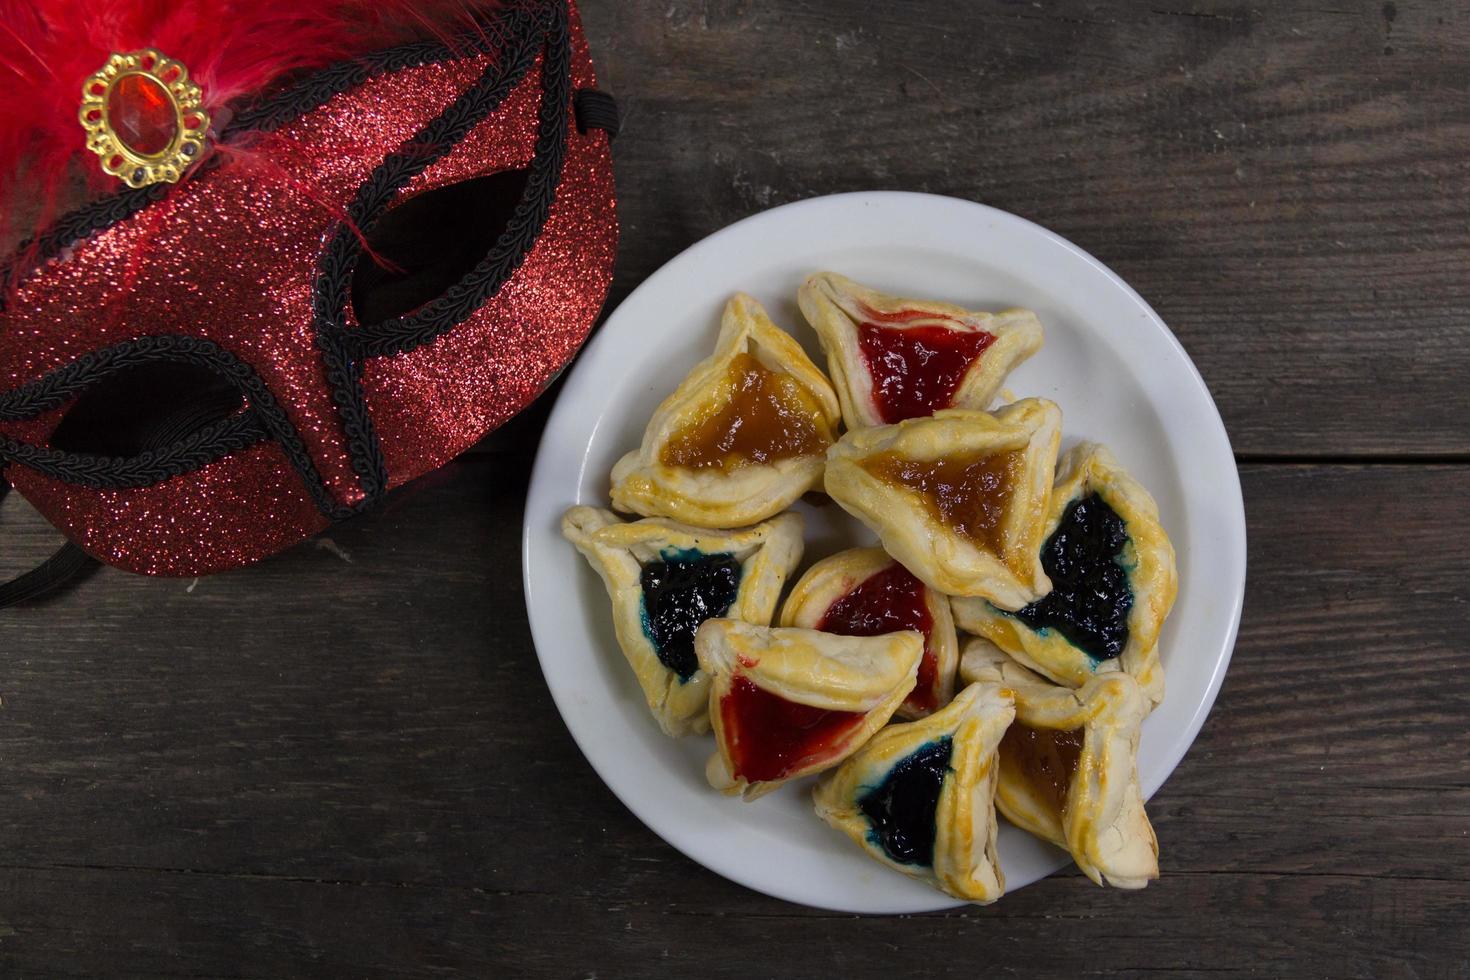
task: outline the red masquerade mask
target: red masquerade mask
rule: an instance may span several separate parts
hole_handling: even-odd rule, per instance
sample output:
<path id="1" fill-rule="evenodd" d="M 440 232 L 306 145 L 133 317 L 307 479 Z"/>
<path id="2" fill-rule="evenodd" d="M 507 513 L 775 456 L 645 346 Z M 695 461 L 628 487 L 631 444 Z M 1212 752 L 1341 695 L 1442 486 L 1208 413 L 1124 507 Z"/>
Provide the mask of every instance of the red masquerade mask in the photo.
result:
<path id="1" fill-rule="evenodd" d="M 537 0 L 498 9 L 456 39 L 414 42 L 331 65 L 292 85 L 230 107 L 232 119 L 185 118 L 188 98 L 139 73 L 117 90 L 126 65 L 79 102 L 83 129 L 110 128 L 93 164 L 141 186 L 121 190 L 57 221 L 11 263 L 0 310 L 0 465 L 14 487 L 87 552 L 108 563 L 146 574 L 196 575 L 258 560 L 376 502 L 389 490 L 450 460 L 531 402 L 582 343 L 601 307 L 611 276 L 617 233 L 609 143 L 616 116 L 599 92 L 576 14 L 563 0 Z M 173 165 L 178 182 L 146 182 Z M 189 59 L 158 45 L 163 64 Z M 191 139 L 210 125 L 213 146 Z"/>

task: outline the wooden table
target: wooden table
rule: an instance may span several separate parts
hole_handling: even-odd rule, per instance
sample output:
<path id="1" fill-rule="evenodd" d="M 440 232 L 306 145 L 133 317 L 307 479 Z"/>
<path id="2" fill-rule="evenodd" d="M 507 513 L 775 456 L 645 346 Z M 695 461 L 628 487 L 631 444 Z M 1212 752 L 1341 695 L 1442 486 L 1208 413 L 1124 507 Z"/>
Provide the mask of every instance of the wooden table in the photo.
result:
<path id="1" fill-rule="evenodd" d="M 1448 978 L 1470 976 L 1470 327 L 1470 17 L 1454 2 L 941 2 L 588 1 L 585 17 L 606 84 L 622 98 L 627 125 L 617 145 L 624 241 L 612 303 L 686 245 L 736 219 L 786 201 L 835 191 L 901 187 L 973 198 L 1042 222 L 1098 256 L 1134 285 L 1172 326 L 1211 385 L 1239 457 L 1250 524 L 1250 582 L 1239 643 L 1219 701 L 1192 751 L 1148 807 L 1162 846 L 1163 879 L 1138 895 L 1103 890 L 1066 871 L 983 909 L 888 920 L 827 914 L 770 900 L 708 873 L 648 832 L 601 784 L 568 737 L 539 676 L 518 577 L 519 519 L 543 407 L 372 514 L 260 566 L 191 583 L 101 571 L 53 601 L 0 613 L 0 972 L 7 976 L 279 976 L 712 977 L 1219 975 Z M 14 498 L 0 510 L 0 573 L 18 571 L 49 551 L 55 535 Z"/>

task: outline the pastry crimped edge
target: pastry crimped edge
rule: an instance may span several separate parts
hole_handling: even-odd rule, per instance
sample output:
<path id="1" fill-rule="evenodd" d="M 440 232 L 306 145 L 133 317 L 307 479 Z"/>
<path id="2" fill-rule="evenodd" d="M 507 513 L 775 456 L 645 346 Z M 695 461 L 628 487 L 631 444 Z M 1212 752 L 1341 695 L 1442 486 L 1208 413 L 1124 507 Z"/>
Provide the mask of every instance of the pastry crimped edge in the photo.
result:
<path id="1" fill-rule="evenodd" d="M 587 506 L 574 506 L 563 515 L 561 533 L 582 553 L 603 581 L 611 601 L 616 640 L 642 688 L 647 705 L 664 732 L 672 737 L 708 732 L 709 676 L 699 669 L 686 682 L 661 662 L 643 626 L 641 572 L 643 562 L 652 560 L 665 548 L 735 554 L 741 563 L 741 577 L 735 598 L 726 616 L 765 626 L 770 622 L 786 579 L 795 569 L 803 552 L 802 517 L 791 512 L 751 527 L 730 531 L 697 528 L 659 517 L 626 522 L 611 511 Z"/>
<path id="2" fill-rule="evenodd" d="M 996 752 L 1015 714 L 1013 694 L 999 684 L 979 683 L 967 686 L 946 706 L 918 721 L 887 726 L 836 769 L 824 775 L 812 791 L 815 810 L 827 823 L 848 835 L 874 859 L 902 873 L 931 884 L 955 898 L 980 904 L 993 903 L 1005 893 L 1005 879 L 996 849 L 997 827 L 995 799 L 999 768 Z M 933 864 L 930 868 L 896 862 L 870 838 L 870 824 L 858 805 L 865 790 L 882 783 L 894 766 L 926 743 L 949 734 L 953 741 L 949 773 L 945 775 L 936 809 Z"/>
<path id="3" fill-rule="evenodd" d="M 781 608 L 779 622 L 780 626 L 815 629 L 830 606 L 871 576 L 898 562 L 880 547 L 849 549 L 825 558 L 809 567 L 792 588 Z M 933 650 L 937 667 L 933 695 L 934 703 L 941 707 L 949 703 L 954 693 L 959 656 L 958 635 L 953 621 L 948 598 L 925 584 L 925 603 L 933 622 L 928 644 Z M 916 710 L 905 701 L 895 712 L 896 716 L 907 719 L 922 717 L 926 712 Z"/>
<path id="4" fill-rule="evenodd" d="M 739 794 L 749 802 L 792 780 L 838 765 L 886 723 L 913 687 L 923 647 L 922 635 L 911 630 L 870 637 L 848 637 L 795 628 L 765 628 L 729 618 L 715 618 L 704 622 L 695 635 L 695 649 L 702 670 L 711 677 L 708 712 L 717 746 L 705 770 L 710 785 L 728 795 Z M 787 701 L 832 711 L 865 712 L 865 716 L 831 757 L 795 769 L 778 779 L 752 782 L 734 773 L 720 704 L 738 674 L 758 687 Z"/>
<path id="5" fill-rule="evenodd" d="M 1012 824 L 1069 851 L 1081 870 L 1096 884 L 1128 889 L 1141 888 L 1159 876 L 1157 839 L 1146 813 L 1137 775 L 1137 754 L 1141 725 L 1147 713 L 1146 700 L 1136 680 L 1120 670 L 1097 676 L 1078 689 L 1057 686 L 1019 664 L 986 639 L 974 638 L 965 645 L 960 670 L 962 679 L 971 683 L 996 683 L 1014 692 L 1017 723 L 1031 727 L 1084 732 L 1082 749 L 1060 818 L 1033 788 L 1030 780 L 1000 765 L 995 805 Z"/>
<path id="6" fill-rule="evenodd" d="M 998 610 L 982 599 L 960 597 L 952 600 L 955 622 L 964 630 L 990 640 L 1021 663 L 1065 686 L 1079 687 L 1096 674 L 1118 669 L 1135 677 L 1150 703 L 1150 710 L 1164 699 L 1165 679 L 1158 651 L 1158 635 L 1177 595 L 1177 573 L 1174 549 L 1160 522 L 1157 504 L 1147 490 L 1123 468 L 1107 447 L 1094 443 L 1081 443 L 1061 458 L 1042 544 L 1050 539 L 1072 502 L 1095 492 L 1122 518 L 1130 539 L 1124 553 L 1131 563 L 1127 578 L 1135 600 L 1128 617 L 1129 639 L 1119 657 L 1097 662 L 1054 629 L 1040 634 L 1025 623 Z"/>
<path id="7" fill-rule="evenodd" d="M 947 408 L 987 409 L 1009 373 L 1041 348 L 1044 334 L 1040 319 L 1030 310 L 1014 308 L 993 313 L 967 310 L 953 304 L 900 297 L 875 290 L 833 272 L 818 272 L 808 277 L 798 291 L 798 306 L 818 336 L 828 361 L 829 374 L 841 402 L 843 417 L 849 429 L 885 424 L 873 399 L 872 377 L 859 344 L 857 324 L 864 319 L 856 304 L 863 304 L 880 313 L 916 310 L 932 313 L 936 323 L 910 323 L 905 326 L 960 324 L 993 335 L 994 339 L 961 379 Z"/>
<path id="8" fill-rule="evenodd" d="M 714 354 L 698 363 L 655 411 L 645 429 L 639 448 L 623 456 L 611 469 L 611 503 L 616 510 L 651 516 L 665 516 L 696 526 L 716 528 L 738 527 L 762 521 L 786 509 L 801 495 L 821 482 L 825 461 L 822 453 L 741 466 L 727 473 L 717 468 L 700 470 L 664 465 L 659 458 L 668 438 L 699 418 L 708 405 L 711 392 L 720 386 L 734 357 L 747 351 L 769 370 L 787 373 L 812 394 L 820 406 L 819 427 L 835 439 L 841 408 L 829 382 L 794 339 L 775 325 L 757 301 L 743 293 L 733 296 L 725 306 Z"/>
<path id="9" fill-rule="evenodd" d="M 1060 440 L 1061 411 L 1053 402 L 1029 397 L 990 412 L 949 408 L 930 417 L 849 431 L 828 451 L 825 490 L 834 501 L 879 535 L 885 550 L 932 588 L 949 595 L 982 596 L 1001 606 L 1018 609 L 1047 593 L 1052 585 L 1042 569 L 1040 553 L 1053 485 L 1055 459 Z M 929 511 L 927 505 L 908 489 L 893 486 L 866 471 L 859 461 L 889 450 L 911 459 L 926 461 L 992 447 L 1024 450 L 1023 470 L 1009 508 L 1008 557 L 1022 568 L 1018 570 L 942 525 Z"/>

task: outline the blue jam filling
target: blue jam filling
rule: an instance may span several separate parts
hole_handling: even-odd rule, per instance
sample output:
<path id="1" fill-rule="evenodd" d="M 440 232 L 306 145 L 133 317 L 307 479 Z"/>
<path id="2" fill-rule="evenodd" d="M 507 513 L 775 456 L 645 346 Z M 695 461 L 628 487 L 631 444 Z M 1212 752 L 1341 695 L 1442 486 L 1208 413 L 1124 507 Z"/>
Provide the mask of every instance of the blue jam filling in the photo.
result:
<path id="1" fill-rule="evenodd" d="M 928 743 L 893 766 L 882 782 L 860 798 L 858 804 L 870 824 L 869 839 L 891 859 L 898 863 L 932 867 L 936 828 L 936 811 L 944 779 L 949 769 L 952 751 L 952 738 L 946 736 Z"/>
<path id="2" fill-rule="evenodd" d="M 1097 662 L 1118 657 L 1127 645 L 1129 634 L 1128 619 L 1134 600 L 1122 554 L 1129 538 L 1124 520 L 1095 492 L 1070 504 L 1041 554 L 1042 567 L 1053 583 L 1053 590 L 1037 602 L 1011 614 L 1039 632 L 1049 628 L 1055 630 Z"/>
<path id="3" fill-rule="evenodd" d="M 695 632 L 706 619 L 723 616 L 737 597 L 741 574 L 741 563 L 730 553 L 707 554 L 690 549 L 665 551 L 660 560 L 644 564 L 641 573 L 643 627 L 661 663 L 685 682 L 699 669 L 693 645 Z"/>

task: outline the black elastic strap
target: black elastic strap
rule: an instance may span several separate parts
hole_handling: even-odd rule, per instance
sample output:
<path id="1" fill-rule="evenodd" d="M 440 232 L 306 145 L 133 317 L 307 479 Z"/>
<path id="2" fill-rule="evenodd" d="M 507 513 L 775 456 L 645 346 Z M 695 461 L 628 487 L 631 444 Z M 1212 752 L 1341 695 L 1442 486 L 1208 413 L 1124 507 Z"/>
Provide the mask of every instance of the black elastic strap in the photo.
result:
<path id="1" fill-rule="evenodd" d="M 231 418 L 239 418 L 247 414 L 237 412 L 240 402 L 239 395 L 231 389 L 219 388 L 198 393 L 192 400 L 165 416 L 146 420 L 140 425 L 106 434 L 116 443 L 108 448 L 118 452 L 154 452 L 177 443 Z M 34 569 L 0 585 L 0 609 L 40 596 L 67 582 L 99 562 L 69 540 L 60 549 Z M 9 483 L 0 477 L 0 501 L 10 489 Z"/>
<path id="2" fill-rule="evenodd" d="M 34 569 L 8 581 L 0 584 L 0 609 L 40 596 L 70 580 L 80 572 L 95 564 L 96 560 L 74 543 L 67 541 L 60 549 Z M 10 490 L 8 482 L 0 477 L 0 501 Z"/>
<path id="3" fill-rule="evenodd" d="M 594 89 L 580 89 L 575 92 L 573 99 L 578 131 L 585 134 L 589 129 L 600 129 L 606 131 L 610 142 L 620 132 L 621 120 L 620 113 L 615 99 L 607 93 Z"/>

